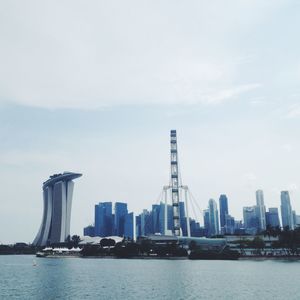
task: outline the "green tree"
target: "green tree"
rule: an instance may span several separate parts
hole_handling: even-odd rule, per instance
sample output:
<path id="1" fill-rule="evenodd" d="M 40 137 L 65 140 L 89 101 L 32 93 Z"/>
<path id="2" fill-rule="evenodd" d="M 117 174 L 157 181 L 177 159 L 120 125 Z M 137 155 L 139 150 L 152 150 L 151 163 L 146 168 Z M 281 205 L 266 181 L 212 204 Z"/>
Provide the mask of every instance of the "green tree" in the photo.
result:
<path id="1" fill-rule="evenodd" d="M 80 236 L 76 235 L 73 235 L 72 238 L 72 240 L 74 247 L 78 247 L 80 240 L 81 242 Z"/>

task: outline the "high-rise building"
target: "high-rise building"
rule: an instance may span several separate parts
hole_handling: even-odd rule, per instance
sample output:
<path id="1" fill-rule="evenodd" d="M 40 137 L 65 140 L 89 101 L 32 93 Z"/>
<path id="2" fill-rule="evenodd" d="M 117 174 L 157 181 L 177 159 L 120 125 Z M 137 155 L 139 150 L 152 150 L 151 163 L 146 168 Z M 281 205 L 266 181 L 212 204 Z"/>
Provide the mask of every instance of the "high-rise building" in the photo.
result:
<path id="1" fill-rule="evenodd" d="M 234 217 L 233 217 L 228 214 L 226 214 L 225 219 L 224 233 L 227 234 L 234 234 L 235 230 L 235 221 Z"/>
<path id="2" fill-rule="evenodd" d="M 174 230 L 174 226 L 173 209 L 173 205 L 168 205 L 167 208 L 167 228 L 169 232 L 173 232 Z"/>
<path id="3" fill-rule="evenodd" d="M 141 235 L 141 216 L 139 215 L 135 217 L 136 223 L 135 221 L 136 225 L 135 223 L 136 231 L 136 237 L 140 237 Z"/>
<path id="4" fill-rule="evenodd" d="M 165 204 L 161 202 L 159 206 L 160 206 L 159 209 L 159 233 L 163 235 L 168 233 L 165 232 Z"/>
<path id="5" fill-rule="evenodd" d="M 160 218 L 160 205 L 154 204 L 156 205 L 152 205 L 152 231 L 155 235 L 155 233 L 160 233 L 160 228 L 159 224 Z"/>
<path id="6" fill-rule="evenodd" d="M 227 196 L 223 194 L 224 195 L 221 195 L 219 199 L 220 215 L 220 224 L 222 233 L 223 233 L 224 227 L 226 223 L 226 215 L 228 215 L 228 201 Z"/>
<path id="7" fill-rule="evenodd" d="M 198 237 L 205 236 L 204 228 L 201 228 L 199 223 L 192 219 L 190 222 L 191 234 L 192 237 Z"/>
<path id="8" fill-rule="evenodd" d="M 112 206 L 112 202 L 99 202 L 101 203 L 95 205 L 95 235 L 98 236 L 102 237 L 111 236 L 113 233 L 113 227 Z"/>
<path id="9" fill-rule="evenodd" d="M 293 210 L 292 211 L 293 224 L 294 228 L 295 228 L 297 224 L 295 223 L 297 222 L 296 219 L 297 215 L 296 217 L 296 212 L 297 211 Z"/>
<path id="10" fill-rule="evenodd" d="M 219 221 L 217 205 L 216 201 L 214 199 L 210 199 L 209 202 L 208 211 L 209 209 L 209 236 L 219 235 Z"/>
<path id="11" fill-rule="evenodd" d="M 210 225 L 209 214 L 209 210 L 207 209 L 203 211 L 203 218 L 204 223 L 205 235 L 206 236 L 208 237 L 210 232 Z"/>
<path id="12" fill-rule="evenodd" d="M 258 221 L 259 222 L 258 227 L 259 231 L 262 231 L 266 229 L 266 217 L 265 219 L 266 209 L 264 203 L 264 195 L 262 190 L 257 190 L 256 193 L 256 206 L 257 206 L 256 210 Z"/>
<path id="13" fill-rule="evenodd" d="M 294 230 L 294 225 L 292 211 L 290 200 L 289 192 L 287 191 L 282 191 L 281 194 L 281 208 L 282 226 L 283 228 L 287 227 L 292 230 L 293 228 Z"/>
<path id="14" fill-rule="evenodd" d="M 150 212 L 148 210 L 144 209 L 142 213 L 140 214 L 141 220 L 141 236 L 146 236 L 152 233 L 152 220 Z"/>
<path id="15" fill-rule="evenodd" d="M 47 181 L 43 183 L 43 191 L 44 209 L 42 223 L 38 233 L 32 244 L 38 246 L 44 246 L 48 244 L 65 242 L 70 235 L 70 227 L 71 211 L 74 183 L 72 180 L 82 176 L 82 174 L 67 172 L 62 173 L 64 174 L 53 174 Z"/>
<path id="16" fill-rule="evenodd" d="M 179 204 L 180 220 L 180 226 L 182 231 L 182 235 L 185 236 L 187 236 L 187 221 L 185 211 L 185 203 L 182 201 L 180 201 Z"/>
<path id="17" fill-rule="evenodd" d="M 124 235 L 124 228 L 125 218 L 128 213 L 127 207 L 127 203 L 116 202 L 115 204 L 115 208 L 114 227 L 114 234 L 121 237 Z"/>
<path id="18" fill-rule="evenodd" d="M 250 207 L 244 207 L 243 210 L 243 214 L 244 224 L 245 230 L 247 234 L 256 234 L 259 228 L 259 221 L 257 215 L 257 206 L 254 206 Z"/>
<path id="19" fill-rule="evenodd" d="M 125 216 L 124 232 L 124 236 L 133 240 L 134 238 L 134 216 L 133 212 L 130 213 Z"/>
<path id="20" fill-rule="evenodd" d="M 95 236 L 95 227 L 91 225 L 90 225 L 86 227 L 85 227 L 83 232 L 84 236 L 88 236 L 93 237 Z"/>
<path id="21" fill-rule="evenodd" d="M 266 226 L 274 228 L 276 227 L 280 227 L 280 223 L 279 216 L 278 208 L 269 208 L 269 210 L 270 211 L 266 212 Z"/>

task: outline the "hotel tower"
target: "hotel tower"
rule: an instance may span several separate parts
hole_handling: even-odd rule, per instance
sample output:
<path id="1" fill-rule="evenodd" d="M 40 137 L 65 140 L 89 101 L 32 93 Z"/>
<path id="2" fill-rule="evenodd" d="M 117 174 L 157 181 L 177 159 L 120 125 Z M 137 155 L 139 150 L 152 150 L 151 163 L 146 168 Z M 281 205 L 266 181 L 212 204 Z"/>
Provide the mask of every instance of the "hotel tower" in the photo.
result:
<path id="1" fill-rule="evenodd" d="M 41 246 L 45 246 L 48 244 L 65 242 L 70 233 L 70 228 L 71 208 L 74 184 L 73 180 L 83 175 L 82 174 L 67 172 L 62 173 L 64 174 L 53 174 L 47 181 L 43 183 L 43 194 L 44 206 L 42 222 L 38 233 L 32 245 Z"/>

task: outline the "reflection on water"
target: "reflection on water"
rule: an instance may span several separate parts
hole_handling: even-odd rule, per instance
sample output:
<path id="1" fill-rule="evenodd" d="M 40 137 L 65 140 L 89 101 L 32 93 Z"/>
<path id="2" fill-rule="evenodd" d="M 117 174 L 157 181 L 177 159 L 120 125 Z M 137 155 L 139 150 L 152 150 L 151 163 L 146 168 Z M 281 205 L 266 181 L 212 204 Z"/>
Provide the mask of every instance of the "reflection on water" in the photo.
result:
<path id="1" fill-rule="evenodd" d="M 101 259 L 86 259 L 70 258 L 66 259 L 42 258 L 38 259 L 31 256 L 0 256 L 0 299 L 136 299 L 140 300 L 145 299 L 249 299 L 255 297 L 259 299 L 299 299 L 300 289 L 298 282 L 300 275 L 300 262 L 272 261 L 200 261 L 178 260 L 133 260 Z M 34 259 L 37 265 L 34 267 Z"/>

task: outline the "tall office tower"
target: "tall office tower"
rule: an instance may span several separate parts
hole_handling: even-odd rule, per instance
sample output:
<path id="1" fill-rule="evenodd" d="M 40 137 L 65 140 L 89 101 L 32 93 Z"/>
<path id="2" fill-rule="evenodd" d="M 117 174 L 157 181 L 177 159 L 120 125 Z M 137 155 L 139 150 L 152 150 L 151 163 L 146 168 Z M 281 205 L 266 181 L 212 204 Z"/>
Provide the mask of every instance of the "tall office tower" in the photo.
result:
<path id="1" fill-rule="evenodd" d="M 125 218 L 128 213 L 127 207 L 127 203 L 116 202 L 115 204 L 115 208 L 114 227 L 114 234 L 121 237 L 124 235 L 124 228 Z"/>
<path id="2" fill-rule="evenodd" d="M 228 214 L 226 214 L 225 219 L 224 233 L 227 234 L 234 234 L 235 228 L 235 221 L 234 217 L 233 217 Z"/>
<path id="3" fill-rule="evenodd" d="M 172 205 L 168 205 L 167 208 L 167 228 L 169 232 L 174 232 L 174 221 L 173 214 L 174 210 Z"/>
<path id="4" fill-rule="evenodd" d="M 142 235 L 141 232 L 141 215 L 139 215 L 135 217 L 136 222 L 135 226 L 136 230 L 136 237 L 140 237 Z"/>
<path id="5" fill-rule="evenodd" d="M 210 226 L 209 213 L 209 209 L 207 209 L 203 211 L 203 219 L 204 223 L 205 235 L 206 236 L 208 237 L 210 233 Z"/>
<path id="6" fill-rule="evenodd" d="M 262 190 L 257 190 L 256 193 L 256 197 L 257 215 L 259 223 L 259 230 L 262 231 L 266 229 L 266 217 L 265 219 L 266 209 L 264 203 L 264 195 Z"/>
<path id="7" fill-rule="evenodd" d="M 244 207 L 243 210 L 243 214 L 244 224 L 245 230 L 247 234 L 256 234 L 259 228 L 259 222 L 257 214 L 257 206 L 252 206 L 254 207 Z"/>
<path id="8" fill-rule="evenodd" d="M 95 205 L 95 235 L 97 236 L 104 237 L 111 236 L 113 233 L 113 228 L 112 207 L 112 202 L 100 202 L 99 204 Z"/>
<path id="9" fill-rule="evenodd" d="M 244 233 L 245 229 L 244 231 L 244 225 L 242 221 L 240 220 L 235 220 L 234 233 L 236 234 L 240 234 Z"/>
<path id="10" fill-rule="evenodd" d="M 172 198 L 173 214 L 172 212 L 173 218 L 173 232 L 175 236 L 179 236 L 180 234 L 180 229 L 179 208 L 179 184 L 178 163 L 177 141 L 177 137 L 176 130 L 171 130 L 170 136 L 171 138 L 170 142 L 171 144 L 171 180 Z"/>
<path id="11" fill-rule="evenodd" d="M 223 194 L 224 195 L 221 195 L 219 199 L 220 215 L 220 220 L 221 230 L 223 234 L 224 227 L 226 223 L 226 215 L 228 215 L 228 201 L 227 196 Z"/>
<path id="12" fill-rule="evenodd" d="M 203 228 L 200 227 L 200 224 L 193 219 L 190 220 L 191 236 L 194 237 L 198 237 L 205 236 L 205 232 L 204 232 Z"/>
<path id="13" fill-rule="evenodd" d="M 294 225 L 292 213 L 292 208 L 291 208 L 289 192 L 287 191 L 282 191 L 281 194 L 281 210 L 282 222 L 282 226 L 283 228 L 288 227 L 292 230 L 294 229 Z"/>
<path id="14" fill-rule="evenodd" d="M 278 208 L 269 208 L 269 210 L 270 211 L 266 212 L 266 226 L 275 228 L 276 227 L 280 227 L 280 223 L 279 216 Z"/>
<path id="15" fill-rule="evenodd" d="M 218 235 L 219 233 L 219 224 L 218 219 L 219 221 L 218 213 L 217 204 L 215 200 L 214 199 L 210 199 L 209 202 L 209 235 L 211 236 Z"/>
<path id="16" fill-rule="evenodd" d="M 47 181 L 43 183 L 43 193 L 44 207 L 42 223 L 38 233 L 32 244 L 38 246 L 44 246 L 50 243 L 56 243 L 65 242 L 70 234 L 70 227 L 71 211 L 74 183 L 72 180 L 82 176 L 82 174 L 67 172 L 62 173 L 64 174 L 53 174 Z"/>
<path id="17" fill-rule="evenodd" d="M 133 211 L 125 216 L 124 231 L 124 236 L 133 240 L 134 238 L 134 216 Z"/>
<path id="18" fill-rule="evenodd" d="M 155 233 L 160 233 L 159 219 L 160 215 L 160 205 L 154 204 L 156 205 L 152 205 L 152 231 L 155 235 Z"/>
<path id="19" fill-rule="evenodd" d="M 161 202 L 159 206 L 159 233 L 163 235 L 165 235 L 166 234 L 165 229 L 165 204 Z"/>
<path id="20" fill-rule="evenodd" d="M 145 209 L 144 209 L 142 213 L 140 214 L 141 220 L 141 235 L 143 236 L 147 236 L 152 233 L 152 229 L 151 231 L 152 225 L 152 217 L 149 211 Z"/>
<path id="21" fill-rule="evenodd" d="M 185 236 L 187 236 L 187 219 L 185 213 L 185 203 L 181 201 L 179 203 L 180 219 L 180 226 L 182 231 L 182 235 Z"/>

